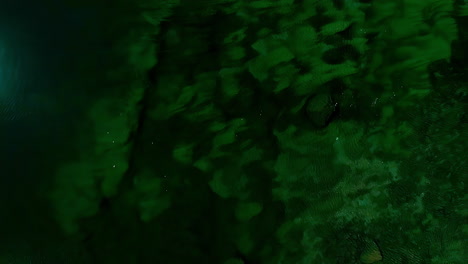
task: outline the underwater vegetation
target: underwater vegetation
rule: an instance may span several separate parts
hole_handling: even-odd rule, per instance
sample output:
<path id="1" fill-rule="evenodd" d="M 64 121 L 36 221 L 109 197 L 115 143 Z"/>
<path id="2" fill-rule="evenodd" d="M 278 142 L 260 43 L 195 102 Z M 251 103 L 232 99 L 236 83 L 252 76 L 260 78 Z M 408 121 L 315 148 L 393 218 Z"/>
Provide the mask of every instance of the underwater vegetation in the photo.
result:
<path id="1" fill-rule="evenodd" d="M 468 229 L 464 178 L 467 172 L 467 54 L 467 2 L 458 0 L 396 1 L 335 0 L 331 1 L 303 0 L 203 0 L 199 1 L 169 0 L 133 1 L 119 0 L 107 8 L 102 7 L 104 51 L 98 63 L 90 59 L 75 69 L 89 75 L 65 84 L 89 94 L 78 122 L 80 131 L 52 174 L 47 194 L 57 226 L 87 263 L 159 263 L 290 264 L 321 263 L 462 264 L 467 258 L 465 247 Z M 82 7 L 77 0 L 69 5 L 74 8 Z"/>

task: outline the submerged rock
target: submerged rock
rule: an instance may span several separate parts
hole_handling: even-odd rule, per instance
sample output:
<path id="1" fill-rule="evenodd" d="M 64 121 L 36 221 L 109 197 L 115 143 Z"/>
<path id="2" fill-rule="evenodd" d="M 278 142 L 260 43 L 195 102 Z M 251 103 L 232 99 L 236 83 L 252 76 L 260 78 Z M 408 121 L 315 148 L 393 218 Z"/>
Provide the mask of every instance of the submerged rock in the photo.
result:
<path id="1" fill-rule="evenodd" d="M 331 98 L 330 94 L 324 93 L 315 95 L 308 99 L 305 106 L 305 112 L 308 118 L 316 128 L 323 128 L 327 126 L 331 120 L 336 108 L 336 105 Z"/>
<path id="2" fill-rule="evenodd" d="M 367 264 L 376 263 L 382 260 L 382 255 L 379 248 L 375 242 L 370 240 L 365 241 L 365 246 L 363 252 L 361 253 L 360 260 L 363 263 Z"/>

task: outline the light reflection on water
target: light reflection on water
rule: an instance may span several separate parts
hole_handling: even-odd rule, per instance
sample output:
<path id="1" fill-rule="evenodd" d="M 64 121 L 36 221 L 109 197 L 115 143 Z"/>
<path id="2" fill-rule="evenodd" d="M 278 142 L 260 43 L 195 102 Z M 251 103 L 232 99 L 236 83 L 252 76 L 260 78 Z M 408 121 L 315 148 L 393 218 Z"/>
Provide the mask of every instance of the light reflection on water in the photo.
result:
<path id="1" fill-rule="evenodd" d="M 49 183 L 56 167 L 70 151 L 75 133 L 79 132 L 76 128 L 76 118 L 84 109 L 77 109 L 75 101 L 82 96 L 82 92 L 73 88 L 65 91 L 63 83 L 79 83 L 80 73 L 76 71 L 76 65 L 80 59 L 88 56 L 89 49 L 87 32 L 79 29 L 83 25 L 80 13 L 59 5 L 47 6 L 51 1 L 20 0 L 11 2 L 11 6 L 2 2 L 0 10 L 0 235 L 0 258 L 5 248 L 40 248 L 44 242 L 39 238 L 53 240 L 59 236 L 48 207 L 46 198 L 47 194 L 42 192 Z M 30 254 L 26 250 L 21 254 Z"/>

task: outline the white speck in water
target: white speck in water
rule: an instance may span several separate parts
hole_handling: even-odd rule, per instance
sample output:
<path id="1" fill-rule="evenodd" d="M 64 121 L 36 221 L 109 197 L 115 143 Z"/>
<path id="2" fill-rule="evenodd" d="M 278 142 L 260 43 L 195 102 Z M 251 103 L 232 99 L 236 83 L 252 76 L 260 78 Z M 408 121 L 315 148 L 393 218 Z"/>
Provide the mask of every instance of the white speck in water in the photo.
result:
<path id="1" fill-rule="evenodd" d="M 117 165 L 113 165 L 113 168 L 117 167 L 115 166 Z"/>

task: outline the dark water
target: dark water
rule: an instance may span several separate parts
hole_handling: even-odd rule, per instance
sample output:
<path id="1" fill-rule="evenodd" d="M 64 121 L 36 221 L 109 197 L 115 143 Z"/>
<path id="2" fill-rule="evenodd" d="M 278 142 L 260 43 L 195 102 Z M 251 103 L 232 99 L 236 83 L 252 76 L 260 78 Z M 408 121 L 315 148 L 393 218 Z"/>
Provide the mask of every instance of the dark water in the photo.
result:
<path id="1" fill-rule="evenodd" d="M 134 188 L 130 183 L 116 199 L 103 199 L 100 213 L 80 223 L 87 228 L 79 237 L 65 237 L 57 224 L 47 194 L 57 168 L 68 161 L 78 161 L 78 135 L 90 138 L 88 108 L 98 97 L 111 96 L 112 85 L 105 86 L 107 68 L 121 58 L 110 58 L 113 34 L 125 35 L 124 25 L 130 28 L 123 14 L 135 12 L 130 8 L 118 12 L 119 1 L 5 0 L 0 3 L 0 263 L 241 263 L 236 261 L 220 262 L 228 257 L 244 258 L 246 263 L 274 263 L 268 255 L 287 254 L 283 263 L 296 263 L 296 253 L 316 246 L 316 238 L 324 237 L 325 255 L 338 256 L 342 263 L 359 263 L 358 247 L 372 247 L 371 236 L 382 238 L 387 251 L 400 261 L 384 260 L 388 263 L 424 262 L 410 256 L 417 246 L 427 259 L 437 256 L 454 255 L 463 255 L 457 219 L 447 217 L 445 212 L 456 212 L 456 200 L 464 184 L 461 177 L 466 169 L 462 137 L 466 135 L 466 125 L 457 126 L 458 119 L 443 112 L 460 114 L 466 94 L 455 99 L 449 88 L 459 84 L 440 86 L 434 97 L 419 101 L 404 98 L 386 99 L 391 109 L 407 109 L 387 119 L 380 118 L 379 94 L 390 94 L 381 90 L 381 83 L 353 78 L 358 83 L 330 82 L 324 89 L 333 89 L 341 108 L 338 114 L 329 93 L 320 91 L 305 102 L 315 101 L 323 109 L 305 108 L 304 113 L 298 110 L 303 98 L 288 92 L 273 95 L 253 78 L 255 74 L 243 73 L 238 96 L 208 97 L 206 109 L 189 106 L 168 121 L 148 116 L 132 140 L 136 142 L 131 158 L 135 171 L 151 168 L 154 177 L 168 187 L 165 191 L 173 204 L 156 221 L 143 224 L 137 207 L 133 208 Z M 203 7 L 214 1 L 180 1 L 184 5 L 177 8 L 173 17 L 161 28 L 162 43 L 154 78 L 153 100 L 145 108 L 159 110 L 158 103 L 168 101 L 167 112 L 180 101 L 171 91 L 158 93 L 181 76 L 186 87 L 211 85 L 211 75 L 200 74 L 227 67 L 221 58 L 227 45 L 216 43 L 238 29 L 247 27 L 246 48 L 257 42 L 255 30 L 270 28 L 268 14 L 247 26 L 243 20 L 215 13 L 208 16 Z M 220 186 L 231 185 L 226 192 L 219 188 L 211 174 L 183 166 L 173 157 L 175 146 L 194 145 L 195 160 L 212 162 L 216 172 L 221 172 Z M 246 119 L 250 127 L 241 133 L 233 146 L 223 140 L 226 135 L 207 126 L 220 114 L 222 123 L 234 131 L 239 118 Z M 359 175 L 364 175 L 370 186 L 377 186 L 391 195 L 373 201 L 381 208 L 365 210 L 362 192 L 375 195 L 361 186 L 364 182 Z M 253 161 L 257 148 L 265 152 L 265 163 L 253 163 L 240 169 L 246 148 L 238 140 L 252 141 Z M 251 222 L 245 222 L 237 215 L 251 202 L 244 193 L 252 193 L 250 200 L 263 202 L 263 211 Z M 387 125 L 373 124 L 383 120 L 389 123 L 388 132 L 367 142 L 361 142 L 360 130 L 355 134 L 347 120 L 355 121 L 370 131 L 387 132 Z M 393 174 L 401 162 L 403 180 L 382 189 L 373 183 Z M 403 214 L 418 208 L 424 196 L 428 219 Z M 353 223 L 354 208 L 360 209 L 373 225 Z M 409 137 L 399 146 L 397 139 L 406 132 L 401 123 L 414 127 L 416 138 Z M 396 63 L 392 55 L 399 51 L 394 42 L 384 61 L 391 70 Z M 422 224 L 429 231 L 422 235 L 418 219 L 433 220 L 431 211 L 440 223 Z M 454 49 L 453 61 L 465 65 L 463 48 Z M 376 156 L 366 146 L 377 146 L 391 154 Z M 210 150 L 211 144 L 219 150 L 226 148 L 226 156 L 219 157 Z M 371 43 L 382 32 L 375 32 L 369 39 L 369 47 L 379 48 L 379 42 Z M 339 214 L 346 226 L 338 222 L 328 222 L 340 207 Z M 397 93 L 404 94 L 403 81 L 394 81 Z M 417 49 L 411 44 L 402 43 L 404 54 Z M 351 52 L 346 56 L 358 62 L 367 61 Z M 332 198 L 336 186 L 346 194 Z M 319 17 L 309 22 L 318 28 L 322 23 Z M 334 68 L 335 56 L 330 56 L 327 67 Z M 302 225 L 308 214 L 318 219 Z M 340 32 L 337 43 L 352 33 Z M 399 101 L 415 103 L 412 107 L 399 106 Z M 253 253 L 242 253 L 250 245 L 255 245 Z M 395 152 L 400 148 L 406 148 L 415 153 Z M 196 22 L 197 13 L 204 13 L 201 22 Z M 333 127 L 325 134 L 320 130 L 329 125 Z M 443 76 L 444 66 L 433 74 Z M 420 179 L 430 179 L 432 185 L 428 185 Z M 226 193 L 233 192 L 231 199 L 225 199 Z M 232 64 L 241 67 L 243 59 Z M 451 195 L 453 185 L 459 193 Z M 381 212 L 385 213 L 382 218 L 374 218 Z M 256 59 L 257 53 L 246 56 Z M 91 255 L 96 261 L 85 260 Z M 336 159 L 341 164 L 333 168 Z"/>
<path id="2" fill-rule="evenodd" d="M 35 254 L 47 241 L 58 244 L 63 242 L 59 236 L 52 218 L 48 218 L 46 202 L 47 193 L 42 192 L 49 183 L 54 171 L 54 164 L 60 160 L 65 159 L 72 148 L 76 121 L 83 112 L 82 102 L 88 99 L 83 89 L 79 89 L 80 77 L 83 73 L 79 66 L 88 58 L 93 58 L 92 50 L 97 32 L 90 31 L 86 24 L 92 22 L 94 10 L 71 8 L 54 1 L 27 1 L 2 1 L 0 12 L 0 190 L 0 254 L 25 255 Z"/>

